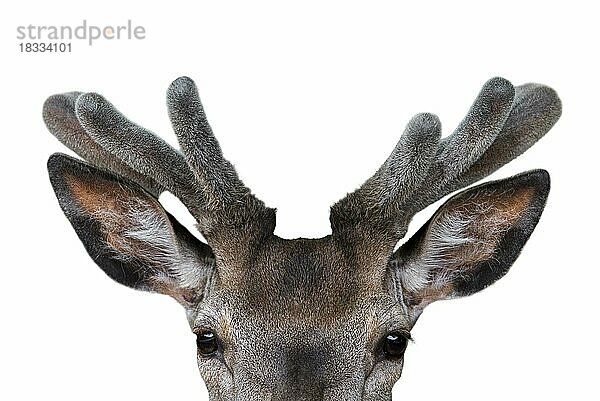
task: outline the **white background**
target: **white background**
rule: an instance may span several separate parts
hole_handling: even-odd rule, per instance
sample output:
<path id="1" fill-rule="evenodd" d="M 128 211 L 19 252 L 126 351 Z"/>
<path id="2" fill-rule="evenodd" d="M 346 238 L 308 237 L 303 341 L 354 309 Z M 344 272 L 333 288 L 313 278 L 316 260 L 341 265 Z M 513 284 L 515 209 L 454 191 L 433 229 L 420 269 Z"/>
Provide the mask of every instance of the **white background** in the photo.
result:
<path id="1" fill-rule="evenodd" d="M 480 2 L 342 3 L 218 2 L 165 2 L 161 7 L 108 0 L 97 2 L 20 2 L 2 13 L 1 117 L 3 122 L 1 167 L 2 255 L 0 282 L 0 398 L 4 400 L 208 399 L 195 363 L 195 344 L 179 305 L 166 297 L 134 291 L 111 282 L 90 260 L 59 208 L 47 178 L 45 163 L 52 151 L 68 151 L 46 131 L 40 115 L 44 99 L 54 93 L 76 90 L 101 92 L 128 116 L 175 144 L 164 106 L 164 93 L 171 80 L 183 74 L 196 79 L 209 119 L 227 157 L 234 162 L 244 182 L 269 205 L 278 207 L 277 235 L 314 237 L 328 234 L 328 207 L 367 178 L 388 155 L 412 114 L 426 110 L 439 115 L 447 134 L 458 124 L 482 85 L 490 77 L 500 75 L 517 84 L 533 81 L 553 86 L 562 98 L 564 114 L 552 131 L 524 155 L 492 176 L 497 179 L 531 168 L 547 168 L 553 185 L 548 205 L 536 231 L 506 278 L 478 295 L 431 305 L 412 332 L 416 341 L 407 351 L 404 374 L 394 390 L 395 398 L 417 400 L 598 399 L 598 285 L 600 277 L 597 255 L 598 89 L 597 13 L 585 2 Z M 147 29 L 144 41 L 103 41 L 90 46 L 76 41 L 72 54 L 20 54 L 16 37 L 16 25 L 79 25 L 84 18 L 95 25 L 120 25 L 129 19 Z M 189 225 L 192 221 L 172 198 L 165 197 L 165 205 Z M 428 218 L 436 206 L 416 217 L 411 233 Z"/>

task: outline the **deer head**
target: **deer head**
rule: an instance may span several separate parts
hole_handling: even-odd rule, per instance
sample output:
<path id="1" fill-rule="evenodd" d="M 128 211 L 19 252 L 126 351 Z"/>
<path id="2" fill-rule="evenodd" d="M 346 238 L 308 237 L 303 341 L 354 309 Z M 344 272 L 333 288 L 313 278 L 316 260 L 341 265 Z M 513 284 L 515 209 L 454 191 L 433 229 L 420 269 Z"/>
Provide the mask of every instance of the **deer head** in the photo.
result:
<path id="1" fill-rule="evenodd" d="M 244 186 L 230 162 L 225 159 L 207 121 L 195 84 L 184 76 L 174 81 L 166 93 L 169 115 L 181 149 L 174 149 L 154 134 L 128 120 L 99 94 L 71 92 L 50 97 L 44 105 L 44 118 L 50 132 L 87 162 L 60 154 L 53 154 L 48 162 L 49 177 L 61 207 L 93 260 L 114 280 L 129 287 L 170 295 L 184 307 L 191 329 L 197 336 L 197 361 L 212 400 L 388 400 L 403 368 L 403 356 L 412 328 L 424 308 L 431 302 L 468 295 L 481 290 L 505 275 L 536 226 L 549 193 L 549 176 L 545 170 L 529 171 L 510 178 L 475 186 L 452 196 L 416 234 L 395 251 L 413 216 L 426 206 L 485 177 L 529 148 L 552 127 L 561 114 L 561 103 L 552 89 L 535 83 L 514 87 L 504 78 L 492 78 L 484 86 L 464 120 L 452 134 L 440 140 L 441 124 L 433 114 L 417 114 L 408 124 L 395 149 L 371 179 L 331 207 L 331 235 L 317 239 L 284 239 L 274 235 L 275 210 L 267 207 Z M 198 240 L 163 208 L 157 198 L 165 189 L 178 197 L 197 220 L 197 227 L 208 243 Z"/>

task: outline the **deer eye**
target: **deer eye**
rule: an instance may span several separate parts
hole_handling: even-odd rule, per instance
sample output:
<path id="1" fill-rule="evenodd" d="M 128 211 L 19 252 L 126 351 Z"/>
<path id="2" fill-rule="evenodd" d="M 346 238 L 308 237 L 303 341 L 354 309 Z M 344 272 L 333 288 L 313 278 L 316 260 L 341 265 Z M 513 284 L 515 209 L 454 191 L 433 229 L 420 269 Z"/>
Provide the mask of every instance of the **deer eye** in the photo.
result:
<path id="1" fill-rule="evenodd" d="M 207 357 L 214 355 L 219 349 L 219 344 L 218 339 L 216 335 L 213 331 L 207 329 L 203 329 L 197 333 L 197 337 L 196 342 L 198 351 L 202 356 Z"/>
<path id="2" fill-rule="evenodd" d="M 402 357 L 407 347 L 408 341 L 408 337 L 402 333 L 396 332 L 390 332 L 383 340 L 382 348 L 384 354 L 386 358 L 391 359 L 398 359 Z"/>

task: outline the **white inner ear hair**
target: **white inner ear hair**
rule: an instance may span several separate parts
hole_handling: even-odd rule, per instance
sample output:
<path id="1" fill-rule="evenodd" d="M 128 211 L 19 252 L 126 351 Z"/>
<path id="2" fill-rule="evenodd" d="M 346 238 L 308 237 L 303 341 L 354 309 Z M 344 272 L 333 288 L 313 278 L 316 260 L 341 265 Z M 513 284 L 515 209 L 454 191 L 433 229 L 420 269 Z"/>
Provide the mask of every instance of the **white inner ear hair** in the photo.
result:
<path id="1" fill-rule="evenodd" d="M 151 274 L 152 280 L 160 284 L 168 286 L 174 285 L 178 287 L 197 288 L 203 277 L 201 271 L 195 264 L 191 250 L 184 249 L 180 245 L 165 214 L 149 203 L 142 199 L 132 197 L 125 200 L 120 198 L 113 204 L 98 208 L 91 216 L 101 224 L 101 229 L 106 239 L 106 244 L 114 258 L 126 263 L 136 264 L 138 268 L 148 270 Z"/>
<path id="2" fill-rule="evenodd" d="M 517 201 L 508 193 L 478 194 L 456 204 L 446 204 L 434 218 L 417 253 L 403 266 L 401 277 L 403 287 L 410 292 L 417 292 L 426 288 L 434 290 L 447 286 L 476 266 L 480 262 L 492 258 L 498 244 L 504 235 L 521 215 L 527 203 Z"/>

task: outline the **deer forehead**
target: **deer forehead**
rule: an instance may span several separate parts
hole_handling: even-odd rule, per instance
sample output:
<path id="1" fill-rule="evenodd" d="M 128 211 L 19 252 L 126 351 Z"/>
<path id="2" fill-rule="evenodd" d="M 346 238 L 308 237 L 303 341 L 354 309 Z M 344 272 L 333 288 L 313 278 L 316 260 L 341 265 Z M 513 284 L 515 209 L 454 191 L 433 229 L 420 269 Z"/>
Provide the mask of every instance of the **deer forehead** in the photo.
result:
<path id="1" fill-rule="evenodd" d="M 231 266 L 222 266 L 217 286 L 235 302 L 236 307 L 251 315 L 283 315 L 287 317 L 310 318 L 318 316 L 321 320 L 329 320 L 352 313 L 363 300 L 384 295 L 383 269 L 372 269 L 373 266 L 358 266 L 355 257 L 348 254 L 349 251 L 329 237 L 317 239 L 302 239 L 288 240 L 275 237 L 267 241 L 246 260 Z"/>

